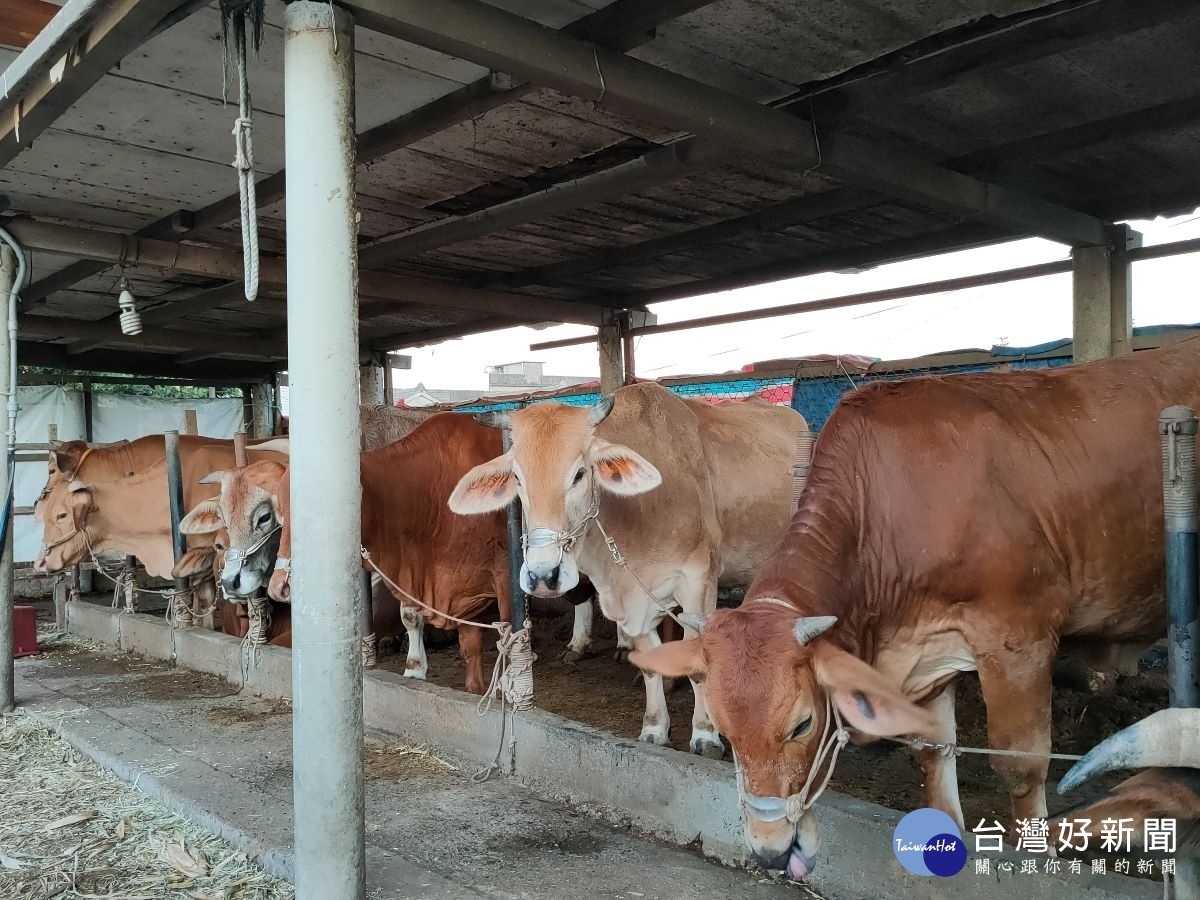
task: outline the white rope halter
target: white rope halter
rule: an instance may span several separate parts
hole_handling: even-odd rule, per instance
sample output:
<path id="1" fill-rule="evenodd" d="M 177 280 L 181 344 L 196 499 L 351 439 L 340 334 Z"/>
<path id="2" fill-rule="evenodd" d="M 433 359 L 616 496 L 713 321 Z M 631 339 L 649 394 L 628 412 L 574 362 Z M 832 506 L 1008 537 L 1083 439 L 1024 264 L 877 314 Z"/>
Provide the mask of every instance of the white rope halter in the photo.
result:
<path id="1" fill-rule="evenodd" d="M 753 795 L 745 791 L 745 781 L 740 763 L 737 767 L 737 783 L 743 815 L 753 813 L 754 817 L 764 822 L 773 822 L 785 819 L 792 824 L 798 823 L 807 810 L 811 808 L 827 787 L 832 777 L 838 756 L 843 748 L 849 741 L 850 735 L 842 720 L 840 712 L 826 693 L 826 718 L 822 735 L 817 751 L 805 782 L 800 791 L 787 797 Z"/>

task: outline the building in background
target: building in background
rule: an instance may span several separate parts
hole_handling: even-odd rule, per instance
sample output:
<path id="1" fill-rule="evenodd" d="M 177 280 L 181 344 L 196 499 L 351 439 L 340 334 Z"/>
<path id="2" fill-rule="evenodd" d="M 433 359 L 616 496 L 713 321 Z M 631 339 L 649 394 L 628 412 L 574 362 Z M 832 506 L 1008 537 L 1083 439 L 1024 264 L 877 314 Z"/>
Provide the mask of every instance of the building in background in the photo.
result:
<path id="1" fill-rule="evenodd" d="M 594 376 L 561 376 L 544 374 L 544 362 L 524 361 L 487 367 L 488 387 L 487 391 L 469 390 L 451 390 L 428 388 L 419 382 L 415 388 L 397 389 L 393 391 L 396 406 L 416 408 L 447 404 L 464 403 L 484 397 L 551 391 L 596 381 Z"/>
<path id="2" fill-rule="evenodd" d="M 544 375 L 544 363 L 533 361 L 523 361 L 492 366 L 487 368 L 489 379 L 489 394 L 518 393 L 546 391 L 552 391 L 596 380 L 595 376 L 570 376 Z"/>

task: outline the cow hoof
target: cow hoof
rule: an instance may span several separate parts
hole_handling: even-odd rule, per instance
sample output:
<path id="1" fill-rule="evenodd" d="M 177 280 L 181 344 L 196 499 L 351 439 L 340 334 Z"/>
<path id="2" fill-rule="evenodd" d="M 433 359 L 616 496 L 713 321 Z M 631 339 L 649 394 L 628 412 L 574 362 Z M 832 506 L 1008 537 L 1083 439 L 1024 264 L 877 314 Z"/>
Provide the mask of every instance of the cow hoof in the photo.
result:
<path id="1" fill-rule="evenodd" d="M 667 736 L 658 732 L 643 730 L 639 737 L 639 741 L 658 746 L 666 747 L 670 747 L 669 739 Z"/>
<path id="2" fill-rule="evenodd" d="M 618 662 L 626 662 L 631 651 L 630 648 L 618 647 L 614 652 L 613 659 Z"/>
<path id="3" fill-rule="evenodd" d="M 427 670 L 425 669 L 413 667 L 414 668 L 406 668 L 403 673 L 403 677 L 411 678 L 423 681 L 427 679 Z"/>
<path id="4" fill-rule="evenodd" d="M 710 759 L 714 759 L 718 760 L 723 758 L 725 749 L 721 743 L 714 743 L 708 739 L 701 739 L 695 738 L 689 743 L 690 751 L 694 754 Z"/>
<path id="5" fill-rule="evenodd" d="M 561 662 L 571 665 L 576 664 L 585 658 L 585 653 L 569 648 L 561 655 Z"/>

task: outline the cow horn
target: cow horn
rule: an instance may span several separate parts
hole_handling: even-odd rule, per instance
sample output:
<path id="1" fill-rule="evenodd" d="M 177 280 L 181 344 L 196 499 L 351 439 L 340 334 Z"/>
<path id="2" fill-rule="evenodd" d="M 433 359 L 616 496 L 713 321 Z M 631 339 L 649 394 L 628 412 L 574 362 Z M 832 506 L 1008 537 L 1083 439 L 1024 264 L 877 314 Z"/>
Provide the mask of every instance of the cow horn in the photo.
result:
<path id="1" fill-rule="evenodd" d="M 800 617 L 796 619 L 793 628 L 793 633 L 799 645 L 806 645 L 832 627 L 837 621 L 837 616 L 819 616 L 815 617 Z"/>
<path id="2" fill-rule="evenodd" d="M 676 616 L 679 623 L 685 627 L 699 634 L 702 634 L 709 619 L 709 614 L 688 613 L 682 612 Z"/>
<path id="3" fill-rule="evenodd" d="M 1200 744 L 1196 741 L 1200 731 L 1200 709 L 1186 708 L 1173 708 L 1159 711 L 1111 736 L 1095 747 L 1070 769 L 1058 784 L 1058 793 L 1063 794 L 1076 788 L 1096 775 L 1116 770 L 1167 767 L 1200 768 Z"/>
<path id="4" fill-rule="evenodd" d="M 252 452 L 276 452 L 290 457 L 290 437 L 279 437 L 249 446 L 247 449 Z"/>
<path id="5" fill-rule="evenodd" d="M 510 421 L 510 413 L 506 410 L 493 410 L 474 414 L 473 419 L 480 424 L 485 426 L 497 428 L 505 428 L 509 427 Z"/>
<path id="6" fill-rule="evenodd" d="M 602 396 L 597 403 L 588 408 L 588 420 L 590 425 L 594 426 L 598 425 L 605 420 L 612 411 L 615 401 L 615 396 L 611 395 Z"/>

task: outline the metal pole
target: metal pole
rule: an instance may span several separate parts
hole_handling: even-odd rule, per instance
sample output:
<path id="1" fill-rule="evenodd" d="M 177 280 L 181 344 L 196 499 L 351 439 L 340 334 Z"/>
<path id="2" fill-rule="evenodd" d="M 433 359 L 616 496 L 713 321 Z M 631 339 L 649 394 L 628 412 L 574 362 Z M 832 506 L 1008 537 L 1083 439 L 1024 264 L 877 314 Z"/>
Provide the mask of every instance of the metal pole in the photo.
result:
<path id="1" fill-rule="evenodd" d="M 619 315 L 618 320 L 622 344 L 622 351 L 624 371 L 623 385 L 633 385 L 636 381 L 635 363 L 634 352 L 634 336 L 631 332 L 630 317 L 627 311 Z"/>
<path id="2" fill-rule="evenodd" d="M 521 586 L 520 573 L 523 562 L 523 555 L 521 539 L 523 529 L 521 504 L 519 499 L 514 499 L 507 509 L 508 550 L 509 562 L 509 574 L 511 605 L 511 627 L 514 632 L 521 630 L 527 617 L 527 597 Z M 512 443 L 510 429 L 506 426 L 502 431 L 502 448 L 507 453 L 511 448 Z"/>
<path id="3" fill-rule="evenodd" d="M 177 564 L 186 551 L 186 535 L 180 532 L 179 525 L 185 514 L 183 485 L 179 437 L 179 431 L 171 430 L 164 433 L 171 523 L 172 543 L 174 554 L 174 560 Z M 174 585 L 177 593 L 187 592 L 188 587 L 187 578 L 174 578 Z"/>
<path id="4" fill-rule="evenodd" d="M 0 556 L 0 713 L 11 712 L 15 706 L 14 635 L 13 621 L 14 587 L 12 540 L 13 528 L 10 508 L 8 528 Z M 6 317 L 12 314 L 9 298 L 11 292 L 20 287 L 16 282 L 17 263 L 15 254 L 6 246 L 0 244 L 0 307 Z M 8 321 L 4 328 L 0 328 L 0 393 L 7 394 L 17 390 L 11 375 L 10 354 L 16 350 L 6 340 Z M 13 464 L 11 456 L 4 452 L 4 468 L 0 484 L 8 486 L 11 476 L 9 466 Z M 7 501 L 0 498 L 0 505 Z"/>
<path id="5" fill-rule="evenodd" d="M 1168 655 L 1169 701 L 1172 707 L 1200 707 L 1200 668 L 1197 657 L 1198 605 L 1200 586 L 1197 533 L 1200 528 L 1200 506 L 1197 495 L 1196 440 L 1198 424 L 1194 409 L 1186 406 L 1171 406 L 1161 413 L 1159 423 L 1162 444 L 1163 490 L 1165 521 L 1166 590 L 1168 610 Z M 1191 858 L 1176 859 L 1175 896 L 1181 898 L 1200 898 L 1200 860 Z"/>
<path id="6" fill-rule="evenodd" d="M 313 0 L 299 0 L 286 6 L 284 43 L 288 317 L 291 452 L 290 459 L 293 568 L 293 743 L 295 883 L 298 900 L 359 900 L 365 896 L 362 682 L 360 643 L 360 505 L 357 234 L 355 192 L 354 35 L 352 18 L 341 8 Z"/>

